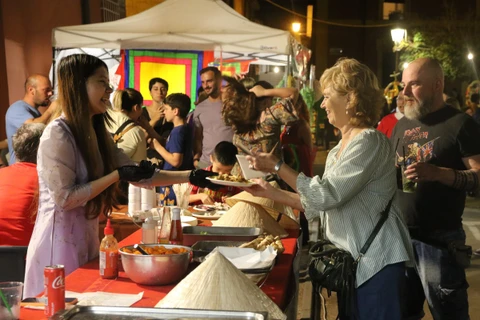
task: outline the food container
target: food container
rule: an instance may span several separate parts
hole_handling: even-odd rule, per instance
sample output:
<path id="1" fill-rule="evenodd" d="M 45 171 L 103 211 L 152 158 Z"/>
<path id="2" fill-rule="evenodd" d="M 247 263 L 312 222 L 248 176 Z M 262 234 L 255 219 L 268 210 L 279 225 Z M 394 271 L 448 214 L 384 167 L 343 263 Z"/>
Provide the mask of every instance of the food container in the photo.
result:
<path id="1" fill-rule="evenodd" d="M 186 248 L 187 252 L 178 254 L 154 255 L 138 255 L 124 252 L 122 249 L 127 248 L 133 250 L 133 246 L 126 246 L 119 249 L 121 256 L 123 268 L 130 279 L 138 284 L 147 285 L 164 285 L 177 282 L 185 276 L 189 265 L 191 253 L 191 248 L 183 246 L 173 245 L 162 245 L 168 249 L 176 247 Z M 147 244 L 142 247 L 151 247 L 160 246 L 159 244 Z"/>
<path id="2" fill-rule="evenodd" d="M 208 310 L 182 309 L 143 308 L 133 307 L 115 307 L 93 306 L 81 306 L 77 305 L 69 310 L 63 310 L 54 315 L 51 319 L 56 320 L 92 320 L 147 319 L 192 319 L 199 320 L 220 319 L 268 320 L 268 313 L 264 312 L 232 311 Z"/>
<path id="3" fill-rule="evenodd" d="M 187 246 L 191 246 L 197 242 L 206 240 L 227 241 L 250 241 L 254 239 L 259 236 L 261 232 L 261 228 L 245 227 L 215 227 L 194 226 L 190 227 L 183 227 L 183 244 Z"/>

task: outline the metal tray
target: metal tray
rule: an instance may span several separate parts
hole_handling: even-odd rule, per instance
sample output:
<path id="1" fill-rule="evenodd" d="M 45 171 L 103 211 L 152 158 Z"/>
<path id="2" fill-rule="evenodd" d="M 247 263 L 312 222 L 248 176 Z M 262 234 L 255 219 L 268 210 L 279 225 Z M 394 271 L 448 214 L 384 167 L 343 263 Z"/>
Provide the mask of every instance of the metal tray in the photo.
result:
<path id="1" fill-rule="evenodd" d="M 261 320 L 268 320 L 268 313 L 264 312 L 221 311 L 217 310 L 180 309 L 143 308 L 121 307 L 85 306 L 76 306 L 67 311 L 63 310 L 55 314 L 51 319 L 56 320 L 116 320 L 149 319 L 175 320 L 192 319 L 201 320 L 208 319 L 232 319 Z"/>
<path id="2" fill-rule="evenodd" d="M 239 227 L 216 227 L 194 226 L 183 227 L 183 245 L 190 246 L 194 244 L 199 241 L 209 240 L 224 241 L 250 241 L 258 237 L 261 232 L 261 228 Z"/>

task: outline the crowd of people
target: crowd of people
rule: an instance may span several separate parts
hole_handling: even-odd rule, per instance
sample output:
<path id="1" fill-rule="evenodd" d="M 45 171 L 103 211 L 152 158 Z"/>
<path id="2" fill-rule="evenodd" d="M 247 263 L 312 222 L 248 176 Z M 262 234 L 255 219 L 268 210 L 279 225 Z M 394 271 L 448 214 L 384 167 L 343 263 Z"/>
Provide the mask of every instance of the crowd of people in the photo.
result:
<path id="1" fill-rule="evenodd" d="M 395 115 L 394 123 L 387 133 L 391 132 L 390 140 L 372 128 L 378 121 L 383 102 L 382 93 L 372 72 L 365 66 L 352 59 L 341 60 L 322 75 L 321 86 L 324 96 L 322 106 L 326 111 L 329 122 L 340 130 L 343 140 L 329 152 L 323 176 L 310 178 L 292 169 L 276 156 L 268 153 L 258 153 L 248 157 L 252 167 L 264 171 L 274 171 L 291 186 L 294 192 L 274 189 L 262 180 L 248 191 L 258 196 L 266 197 L 304 211 L 308 218 L 320 217 L 328 239 L 338 247 L 348 251 L 359 261 L 356 273 L 356 294 L 358 319 L 421 319 L 424 315 L 423 307 L 426 300 L 434 319 L 470 319 L 465 269 L 469 264 L 471 249 L 465 243 L 465 234 L 461 222 L 467 192 L 478 191 L 480 151 L 477 141 L 480 136 L 480 127 L 471 116 L 446 103 L 443 96 L 444 78 L 440 64 L 435 59 L 424 58 L 413 61 L 404 71 L 402 78 L 403 117 Z M 359 255 L 359 250 L 374 227 L 390 198 L 394 200 L 386 221 L 364 257 Z M 415 183 L 415 191 L 404 192 L 400 170 L 404 170 L 403 176 Z M 339 319 L 348 319 L 341 311 Z"/>
<path id="2" fill-rule="evenodd" d="M 476 121 L 477 109 L 471 116 L 445 102 L 443 73 L 439 62 L 429 58 L 414 60 L 402 74 L 402 90 L 396 99 L 396 109 L 379 122 L 385 99 L 376 77 L 368 67 L 354 59 L 342 59 L 324 72 L 320 80 L 323 97 L 321 104 L 329 123 L 339 131 L 341 139 L 328 155 L 323 176 L 313 176 L 313 148 L 308 107 L 296 88 L 275 88 L 267 82 L 225 76 L 214 66 L 200 70 L 201 91 L 192 112 L 192 98 L 182 93 L 168 94 L 168 81 L 154 77 L 149 84 L 152 103 L 144 107 L 144 96 L 132 87 L 115 91 L 112 104 L 109 97 L 113 92 L 105 62 L 85 54 L 76 54 L 61 59 L 58 70 L 58 100 L 51 102 L 53 90 L 47 76 L 33 75 L 26 80 L 24 98 L 11 105 L 5 115 L 9 155 L 8 166 L 0 170 L 0 203 L 9 205 L 0 215 L 0 245 L 28 245 L 24 297 L 35 296 L 43 290 L 43 269 L 45 265 L 63 264 L 67 275 L 99 254 L 98 224 L 100 215 L 108 216 L 111 210 L 126 201 L 125 193 L 130 182 L 149 188 L 157 187 L 165 205 L 176 204 L 172 184 L 189 182 L 194 185 L 188 201 L 192 204 L 213 204 L 242 191 L 238 188 L 214 186 L 206 177 L 219 174 L 240 174 L 236 159 L 236 154 L 247 154 L 251 168 L 271 173 L 283 187 L 279 190 L 263 179 L 245 191 L 296 208 L 306 220 L 320 218 L 326 237 L 336 246 L 349 252 L 358 262 L 355 293 L 358 319 L 421 319 L 425 299 L 435 319 L 469 319 L 465 257 L 469 254 L 461 221 L 467 192 L 475 192 L 478 188 L 480 169 L 480 150 L 475 137 L 480 137 L 480 126 Z M 359 253 L 385 209 L 389 208 L 388 217 L 365 255 Z M 403 190 L 402 175 L 414 183 L 416 190 L 407 193 Z M 478 104 L 478 96 L 472 95 L 472 104 Z M 340 319 L 349 318 L 340 310 Z"/>

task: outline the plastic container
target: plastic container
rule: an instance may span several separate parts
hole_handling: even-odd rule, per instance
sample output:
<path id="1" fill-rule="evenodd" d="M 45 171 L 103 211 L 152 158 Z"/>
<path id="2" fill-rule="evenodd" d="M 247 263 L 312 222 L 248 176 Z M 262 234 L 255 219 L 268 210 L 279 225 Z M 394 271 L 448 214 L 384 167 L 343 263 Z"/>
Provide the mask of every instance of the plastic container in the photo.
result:
<path id="1" fill-rule="evenodd" d="M 128 193 L 128 212 L 132 217 L 136 211 L 137 212 L 141 210 L 141 188 L 135 186 L 131 184 L 129 184 Z"/>
<path id="2" fill-rule="evenodd" d="M 113 229 L 111 225 L 110 219 L 108 219 L 106 226 L 104 230 L 105 237 L 102 239 L 99 250 L 99 268 L 100 276 L 105 279 L 113 279 L 117 278 L 118 274 L 118 264 L 119 258 L 118 247 L 118 243 L 116 239 L 113 235 Z"/>
<path id="3" fill-rule="evenodd" d="M 157 223 L 152 217 L 148 217 L 142 225 L 142 242 L 145 244 L 153 244 L 157 243 Z"/>
<path id="4" fill-rule="evenodd" d="M 148 211 L 157 205 L 155 189 L 141 188 L 141 210 L 144 211 Z"/>
<path id="5" fill-rule="evenodd" d="M 181 245 L 183 242 L 183 235 L 181 221 L 180 215 L 181 209 L 182 208 L 176 207 L 172 209 L 172 219 L 171 224 L 169 241 L 171 245 L 172 244 Z"/>
<path id="6" fill-rule="evenodd" d="M 171 222 L 170 207 L 165 206 L 163 209 L 163 215 L 162 215 L 160 231 L 158 234 L 158 243 L 163 244 L 167 244 L 169 243 L 171 224 Z"/>

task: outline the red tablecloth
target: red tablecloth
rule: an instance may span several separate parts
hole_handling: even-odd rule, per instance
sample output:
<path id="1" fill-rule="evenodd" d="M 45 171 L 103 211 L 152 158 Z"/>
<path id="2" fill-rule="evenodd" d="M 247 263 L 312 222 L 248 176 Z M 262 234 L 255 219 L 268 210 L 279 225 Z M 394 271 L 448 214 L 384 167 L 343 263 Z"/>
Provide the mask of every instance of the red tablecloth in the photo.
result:
<path id="1" fill-rule="evenodd" d="M 131 281 L 124 272 L 120 272 L 118 278 L 114 280 L 110 280 L 102 279 L 99 275 L 99 267 L 98 258 L 82 266 L 66 277 L 66 290 L 77 292 L 92 292 L 99 291 L 117 293 L 125 293 L 136 294 L 143 291 L 144 293 L 143 298 L 132 306 L 137 307 L 153 307 L 176 285 L 158 286 L 151 286 L 139 285 Z M 275 265 L 261 289 L 283 310 L 288 303 L 287 298 L 288 294 L 291 290 L 290 286 L 292 282 L 293 262 L 296 252 L 297 231 L 292 231 L 290 237 L 281 240 L 286 250 L 279 258 L 277 264 Z M 29 309 L 21 307 L 20 319 L 30 320 L 33 319 L 44 319 L 43 311 Z M 139 230 L 120 242 L 118 247 L 139 243 L 141 239 L 141 230 Z"/>

